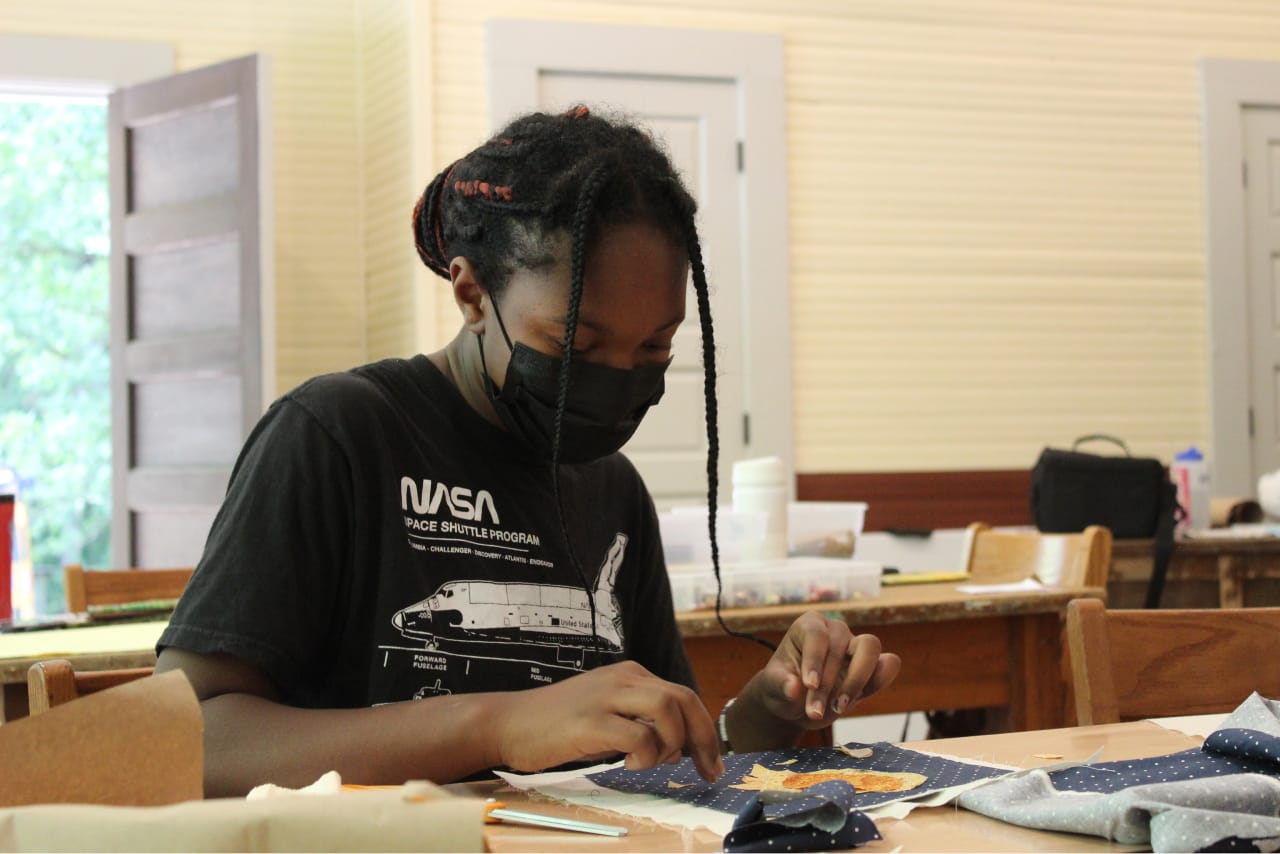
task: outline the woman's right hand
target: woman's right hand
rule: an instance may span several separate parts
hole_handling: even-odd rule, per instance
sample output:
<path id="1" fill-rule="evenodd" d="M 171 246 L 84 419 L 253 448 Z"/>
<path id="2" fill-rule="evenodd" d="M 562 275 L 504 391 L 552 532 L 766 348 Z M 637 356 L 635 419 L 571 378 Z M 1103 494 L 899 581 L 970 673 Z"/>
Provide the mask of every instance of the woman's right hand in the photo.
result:
<path id="1" fill-rule="evenodd" d="M 683 754 L 691 757 L 699 774 L 708 781 L 718 778 L 724 772 L 717 729 L 696 693 L 686 687 L 663 680 L 633 661 L 600 667 L 551 685 L 502 695 L 496 721 L 497 763 L 519 771 L 536 771 L 573 761 L 625 753 L 627 769 L 638 770 L 678 761 Z"/>

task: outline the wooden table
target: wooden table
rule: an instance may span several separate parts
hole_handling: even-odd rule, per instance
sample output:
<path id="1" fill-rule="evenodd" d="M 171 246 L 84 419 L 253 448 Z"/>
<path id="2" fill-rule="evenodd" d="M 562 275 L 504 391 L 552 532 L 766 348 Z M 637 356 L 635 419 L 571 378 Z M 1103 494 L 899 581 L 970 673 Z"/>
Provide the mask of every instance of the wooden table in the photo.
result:
<path id="1" fill-rule="evenodd" d="M 753 632 L 776 642 L 795 618 L 812 606 L 851 625 L 857 632 L 877 634 L 885 649 L 902 657 L 902 671 L 891 688 L 857 705 L 851 714 L 866 715 L 946 708 L 1010 707 L 1010 725 L 1016 730 L 1053 728 L 1068 723 L 1064 680 L 1061 674 L 1061 628 L 1066 606 L 1073 597 L 1105 598 L 1102 588 L 1050 588 L 1029 592 L 972 595 L 957 592 L 955 582 L 884 587 L 879 597 L 817 605 L 722 610 L 722 615 L 733 630 Z M 725 635 L 711 611 L 691 611 L 676 615 L 705 705 L 715 715 L 768 660 L 769 651 L 757 644 Z"/>
<path id="2" fill-rule="evenodd" d="M 156 660 L 155 645 L 167 623 L 167 619 L 141 622 L 127 622 L 71 628 L 0 633 L 0 687 L 3 691 L 3 716 L 0 722 L 26 716 L 28 710 L 27 671 L 38 659 L 65 658 L 72 662 L 76 670 L 89 671 L 153 666 Z"/>
<path id="3" fill-rule="evenodd" d="M 1280 538 L 1216 538 L 1176 540 L 1161 601 L 1163 607 L 1207 607 L 1280 606 Z M 1150 540 L 1117 540 L 1113 542 L 1111 570 L 1108 585 L 1110 593 L 1109 606 L 1119 608 L 1137 608 L 1142 606 L 1152 567 L 1152 545 Z"/>
<path id="4" fill-rule="evenodd" d="M 813 606 L 865 633 L 873 633 L 903 660 L 902 672 L 890 689 L 854 707 L 852 715 L 867 715 L 941 708 L 971 708 L 1009 705 L 1013 729 L 1042 729 L 1066 724 L 1064 686 L 1060 669 L 1062 616 L 1069 600 L 1079 597 L 1102 598 L 1101 588 L 1051 588 L 1029 592 L 973 595 L 958 593 L 954 583 L 885 586 L 878 597 L 853 601 L 721 611 L 734 630 L 755 632 L 776 642 L 798 615 Z M 6 720 L 26 714 L 26 671 L 36 659 L 55 657 L 69 658 L 78 671 L 150 666 L 155 663 L 154 646 L 166 622 L 164 620 L 0 635 L 0 683 L 4 691 Z M 750 642 L 724 635 L 711 611 L 690 611 L 676 615 L 706 705 L 715 715 L 768 660 L 768 650 Z"/>
<path id="5" fill-rule="evenodd" d="M 1057 753 L 1068 759 L 1084 759 L 1102 746 L 1105 761 L 1158 756 L 1198 746 L 1203 739 L 1170 730 L 1151 722 L 1130 723 L 908 743 L 905 747 L 1019 767 L 1035 767 L 1056 761 L 1034 758 L 1035 753 Z M 721 837 L 707 830 L 680 830 L 602 810 L 543 800 L 531 804 L 526 794 L 499 783 L 456 784 L 450 788 L 469 794 L 499 798 L 511 807 L 629 827 L 629 836 L 616 839 L 557 831 L 496 825 L 485 828 L 489 851 L 591 851 L 614 852 L 643 851 L 721 851 Z M 881 819 L 876 824 L 884 838 L 857 850 L 866 852 L 917 851 L 1130 851 L 1150 848 L 1117 845 L 1100 838 L 1020 828 L 952 806 L 916 809 L 905 820 Z"/>

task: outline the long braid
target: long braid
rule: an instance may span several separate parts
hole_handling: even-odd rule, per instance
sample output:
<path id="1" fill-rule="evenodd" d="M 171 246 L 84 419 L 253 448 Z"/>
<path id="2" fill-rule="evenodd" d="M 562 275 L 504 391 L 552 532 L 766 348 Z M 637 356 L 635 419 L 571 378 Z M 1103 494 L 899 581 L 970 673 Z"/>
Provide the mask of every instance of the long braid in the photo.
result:
<path id="1" fill-rule="evenodd" d="M 571 232 L 571 285 L 568 312 L 566 316 L 563 355 L 559 377 L 559 386 L 555 418 L 551 462 L 553 495 L 560 527 L 571 562 L 586 590 L 591 616 L 592 642 L 594 647 L 598 642 L 594 584 L 588 578 L 576 555 L 568 531 L 559 481 L 559 472 L 563 419 L 567 404 L 571 375 L 571 366 L 584 281 L 586 252 L 586 233 L 596 198 L 607 174 L 607 166 L 602 164 L 591 172 L 583 184 L 579 195 Z"/>
<path id="2" fill-rule="evenodd" d="M 723 587 L 720 566 L 717 528 L 719 444 L 718 439 L 718 411 L 715 384 L 716 378 L 714 337 L 708 289 L 700 246 L 695 230 L 690 228 L 687 246 L 697 303 L 701 331 L 704 379 L 705 419 L 708 445 L 707 462 L 708 502 L 708 525 L 713 569 L 717 586 L 715 613 L 717 621 L 726 634 L 755 642 L 773 651 L 777 646 L 754 634 L 735 631 L 726 624 L 721 613 Z"/>

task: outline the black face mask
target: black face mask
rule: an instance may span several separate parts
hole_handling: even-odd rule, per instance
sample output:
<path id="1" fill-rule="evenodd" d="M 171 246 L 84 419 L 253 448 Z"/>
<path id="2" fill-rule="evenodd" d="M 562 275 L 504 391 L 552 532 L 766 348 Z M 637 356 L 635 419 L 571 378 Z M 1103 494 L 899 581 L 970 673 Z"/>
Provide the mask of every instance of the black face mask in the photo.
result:
<path id="1" fill-rule="evenodd" d="M 598 459 L 616 452 L 631 438 L 649 408 L 661 399 L 667 363 L 640 366 L 627 370 L 576 361 L 571 364 L 570 382 L 561 429 L 560 463 L 580 463 Z M 497 388 L 485 365 L 483 343 L 478 335 L 486 388 L 504 427 L 524 442 L 537 459 L 552 460 L 556 416 L 562 360 L 517 343 L 513 346 L 495 306 L 495 315 L 511 354 L 502 389 Z"/>

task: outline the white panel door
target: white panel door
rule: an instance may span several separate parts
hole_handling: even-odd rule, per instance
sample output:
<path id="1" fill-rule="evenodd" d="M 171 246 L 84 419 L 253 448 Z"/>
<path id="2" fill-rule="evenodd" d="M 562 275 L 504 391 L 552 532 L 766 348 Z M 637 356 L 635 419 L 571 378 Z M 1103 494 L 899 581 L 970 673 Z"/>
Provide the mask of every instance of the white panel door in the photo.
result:
<path id="1" fill-rule="evenodd" d="M 617 107 L 662 135 L 700 205 L 699 227 L 710 286 L 716 345 L 721 501 L 726 501 L 732 461 L 750 456 L 777 455 L 792 467 L 791 361 L 785 135 L 783 44 L 776 34 L 492 18 L 486 24 L 491 124 L 495 131 L 516 115 L 536 109 L 558 110 L 576 102 Z M 706 451 L 699 334 L 695 302 L 691 293 L 665 400 L 652 411 L 625 451 L 638 465 L 659 507 L 706 502 Z"/>
<path id="2" fill-rule="evenodd" d="M 651 129 L 665 144 L 699 206 L 698 229 L 709 279 L 715 334 L 721 482 L 725 484 L 732 461 L 744 457 L 744 390 L 743 315 L 738 228 L 740 209 L 737 164 L 736 89 L 732 82 L 662 78 L 627 78 L 582 74 L 543 74 L 539 83 L 539 107 L 557 112 L 579 102 L 623 112 Z M 701 338 L 696 299 L 690 280 L 686 319 L 676 334 L 673 362 L 667 373 L 665 396 L 659 406 L 653 408 L 623 452 L 636 464 L 659 507 L 706 502 L 705 460 L 707 452 Z"/>
<path id="3" fill-rule="evenodd" d="M 1247 267 L 1249 287 L 1250 379 L 1253 421 L 1252 428 L 1252 482 L 1262 474 L 1280 469 L 1280 109 L 1273 107 L 1247 107 L 1242 111 L 1244 136 Z"/>

